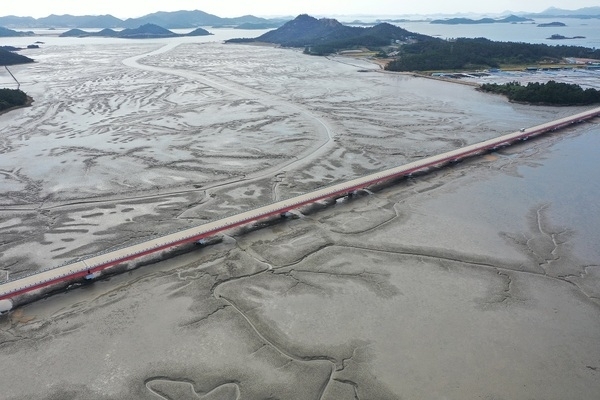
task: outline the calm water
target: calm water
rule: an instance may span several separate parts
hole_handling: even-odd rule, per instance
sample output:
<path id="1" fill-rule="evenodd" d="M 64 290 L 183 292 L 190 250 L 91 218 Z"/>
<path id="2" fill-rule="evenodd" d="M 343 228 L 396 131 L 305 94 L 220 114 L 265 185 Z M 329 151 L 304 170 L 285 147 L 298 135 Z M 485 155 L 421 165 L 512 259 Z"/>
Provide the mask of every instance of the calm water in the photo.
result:
<path id="1" fill-rule="evenodd" d="M 173 38 L 157 39 L 127 39 L 96 37 L 79 38 L 69 37 L 58 37 L 67 29 L 57 30 L 40 29 L 38 30 L 32 30 L 39 36 L 31 37 L 0 37 L 0 46 L 4 45 L 8 45 L 24 47 L 37 41 L 44 42 L 41 46 L 48 45 L 68 46 L 69 45 L 135 43 L 165 43 L 174 39 Z M 214 29 L 209 27 L 204 28 L 214 35 L 207 36 L 187 37 L 176 38 L 176 40 L 182 43 L 196 43 L 219 42 L 230 39 L 243 37 L 246 38 L 258 37 L 269 30 L 247 30 L 227 28 Z M 192 30 L 183 30 L 173 29 L 174 33 L 184 34 Z M 86 31 L 97 31 L 100 29 L 83 29 Z M 31 53 L 21 53 L 27 55 L 32 54 L 36 50 L 31 50 Z M 30 29 L 15 29 L 22 31 L 27 31 Z"/>
<path id="2" fill-rule="evenodd" d="M 446 25 L 432 24 L 428 22 L 415 22 L 397 23 L 401 27 L 414 32 L 444 38 L 473 37 L 484 37 L 492 40 L 537 43 L 543 43 L 551 45 L 575 45 L 596 48 L 600 48 L 600 19 L 585 20 L 568 18 L 555 18 L 551 19 L 537 19 L 535 23 L 513 24 Z M 61 38 L 57 36 L 66 30 L 41 30 L 34 30 L 40 37 L 10 38 L 0 38 L 0 45 L 26 46 L 38 40 L 53 45 L 62 45 L 96 43 L 100 44 L 117 43 L 131 39 L 99 38 Z M 205 27 L 213 36 L 182 38 L 177 39 L 186 42 L 218 42 L 237 37 L 257 37 L 269 30 L 240 30 L 229 28 L 217 28 Z M 546 39 L 554 34 L 560 34 L 567 37 L 580 36 L 585 36 L 585 39 L 562 40 L 552 40 Z M 536 25 L 543 23 L 547 23 L 557 21 L 565 23 L 567 27 L 559 27 L 541 28 Z M 146 39 L 142 42 L 160 42 L 171 39 Z M 178 33 L 186 33 L 191 30 L 172 30 Z"/>
<path id="3" fill-rule="evenodd" d="M 592 19 L 588 20 L 564 18 L 554 18 L 552 19 L 537 19 L 535 23 L 515 24 L 506 24 L 502 23 L 494 24 L 462 25 L 446 25 L 432 24 L 428 22 L 420 22 L 398 23 L 398 25 L 410 31 L 443 38 L 449 38 L 466 37 L 470 38 L 483 37 L 493 40 L 500 41 L 525 42 L 530 43 L 540 43 L 552 45 L 575 45 L 596 48 L 600 48 L 600 19 Z M 566 37 L 585 36 L 585 39 L 560 40 L 552 40 L 546 39 L 554 34 L 559 34 Z M 536 25 L 555 21 L 565 23 L 567 27 L 551 27 L 541 28 Z"/>

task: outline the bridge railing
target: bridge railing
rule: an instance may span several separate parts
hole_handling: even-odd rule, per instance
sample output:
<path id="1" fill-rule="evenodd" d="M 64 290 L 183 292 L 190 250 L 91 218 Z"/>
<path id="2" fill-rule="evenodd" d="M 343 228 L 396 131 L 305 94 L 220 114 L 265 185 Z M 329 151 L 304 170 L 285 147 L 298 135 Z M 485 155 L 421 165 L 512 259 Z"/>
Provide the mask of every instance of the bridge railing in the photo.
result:
<path id="1" fill-rule="evenodd" d="M 140 239 L 122 246 L 116 246 L 97 253 L 67 261 L 59 266 L 41 271 L 41 273 L 81 263 L 82 267 L 74 272 L 60 275 L 59 279 L 64 277 L 85 274 L 88 269 L 95 272 L 103 270 L 115 265 L 149 254 L 194 241 L 268 217 L 323 200 L 337 196 L 342 196 L 356 190 L 360 190 L 378 183 L 408 176 L 415 172 L 420 171 L 459 160 L 506 145 L 551 131 L 598 116 L 600 112 L 600 107 L 574 116 L 564 118 L 489 140 L 401 166 L 378 172 L 344 182 L 331 184 L 317 189 L 310 193 L 295 196 L 282 200 L 274 201 L 247 211 L 231 213 L 198 225 L 173 231 L 169 233 Z M 148 242 L 148 247 L 136 250 L 125 255 L 117 256 L 113 259 L 96 260 L 100 263 L 89 265 L 85 262 L 106 254 L 116 253 L 122 250 L 140 245 Z M 203 231 L 201 227 L 238 216 L 238 220 L 231 221 Z M 166 238 L 179 233 L 188 235 L 177 237 L 170 237 L 169 241 L 151 245 L 150 242 L 162 238 Z M 6 271 L 6 282 L 13 282 L 38 273 L 31 273 L 11 281 Z M 274 210 L 266 209 L 274 204 L 279 204 L 278 208 Z M 256 210 L 255 215 L 243 216 Z"/>

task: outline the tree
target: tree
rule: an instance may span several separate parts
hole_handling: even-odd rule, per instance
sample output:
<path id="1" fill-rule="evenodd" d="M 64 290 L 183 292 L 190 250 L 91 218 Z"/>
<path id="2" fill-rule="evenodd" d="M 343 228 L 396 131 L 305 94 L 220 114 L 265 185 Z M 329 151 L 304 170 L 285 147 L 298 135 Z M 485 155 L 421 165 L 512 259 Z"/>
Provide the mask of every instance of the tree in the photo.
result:
<path id="1" fill-rule="evenodd" d="M 27 102 L 27 95 L 20 90 L 16 89 L 0 89 L 0 112 L 10 108 L 18 106 L 24 106 Z"/>

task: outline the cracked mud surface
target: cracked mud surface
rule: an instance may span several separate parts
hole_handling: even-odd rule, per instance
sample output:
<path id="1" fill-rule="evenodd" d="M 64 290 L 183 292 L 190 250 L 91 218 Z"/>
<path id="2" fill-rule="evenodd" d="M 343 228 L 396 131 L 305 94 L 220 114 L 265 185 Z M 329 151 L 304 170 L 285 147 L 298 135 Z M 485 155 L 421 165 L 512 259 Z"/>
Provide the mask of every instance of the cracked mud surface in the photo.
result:
<path id="1" fill-rule="evenodd" d="M 225 236 L 221 243 L 30 304 L 0 318 L 0 386 L 6 399 L 340 399 L 596 399 L 600 389 L 600 231 L 597 171 L 598 121 L 407 181 L 375 193 L 361 193 L 334 206 L 243 235 Z M 172 194 L 151 193 L 151 168 L 141 160 L 131 178 L 132 190 L 117 186 L 87 196 L 93 185 L 53 193 L 51 180 L 38 182 L 30 209 L 6 195 L 0 228 L 6 241 L 2 260 L 18 274 L 36 257 L 18 258 L 24 247 L 36 243 L 63 258 L 90 248 L 89 237 L 101 248 L 304 190 L 319 180 L 337 180 L 358 172 L 399 164 L 419 155 L 447 149 L 553 116 L 547 109 L 527 109 L 501 102 L 494 97 L 472 109 L 472 103 L 489 99 L 461 87 L 374 74 L 358 75 L 346 65 L 279 49 L 212 45 L 181 45 L 137 61 L 156 68 L 177 69 L 179 74 L 164 80 L 164 87 L 194 84 L 193 95 L 174 101 L 173 108 L 190 107 L 204 89 L 215 96 L 209 102 L 226 108 L 238 100 L 250 108 L 235 116 L 251 119 L 253 106 L 284 115 L 292 137 L 311 124 L 315 136 L 296 143 L 307 158 L 303 169 L 285 170 L 294 148 L 261 144 L 261 152 L 285 156 L 256 160 L 256 175 L 248 183 L 195 190 L 188 185 L 214 185 L 221 176 L 242 177 L 246 169 L 225 163 L 210 179 L 203 168 L 173 163 L 159 166 L 161 180 L 173 166 L 184 183 L 165 186 Z M 165 142 L 186 149 L 211 145 L 210 139 L 188 142 L 168 128 L 147 134 L 160 138 L 168 131 L 175 135 Z M 159 72 L 135 70 L 116 61 L 106 73 L 133 74 L 132 83 Z M 221 160 L 253 150 L 234 143 L 219 145 Z M 234 67 L 223 61 L 230 48 L 243 51 Z M 432 131 L 444 120 L 455 143 Z M 464 102 L 450 102 L 444 91 L 462 91 Z M 423 108 L 433 97 L 447 112 Z M 213 57 L 194 53 L 188 62 L 184 55 L 199 46 Z M 154 96 L 154 90 L 131 90 L 128 95 Z M 327 129 L 319 130 L 317 120 L 324 122 L 336 140 L 329 143 Z M 112 47 L 106 47 L 106 59 L 121 60 Z M 231 119 L 231 113 L 214 111 L 210 118 Z M 133 125 L 119 124 L 136 141 Z M 143 111 L 122 106 L 130 118 Z M 416 91 L 422 99 L 406 105 Z M 391 134 L 404 129 L 416 137 Z M 240 135 L 240 128 L 231 128 L 231 136 Z M 93 176 L 102 161 L 89 168 Z M 171 155 L 165 148 L 156 157 Z M 155 48 L 134 49 L 142 54 Z M 143 118 L 146 128 L 155 123 Z"/>

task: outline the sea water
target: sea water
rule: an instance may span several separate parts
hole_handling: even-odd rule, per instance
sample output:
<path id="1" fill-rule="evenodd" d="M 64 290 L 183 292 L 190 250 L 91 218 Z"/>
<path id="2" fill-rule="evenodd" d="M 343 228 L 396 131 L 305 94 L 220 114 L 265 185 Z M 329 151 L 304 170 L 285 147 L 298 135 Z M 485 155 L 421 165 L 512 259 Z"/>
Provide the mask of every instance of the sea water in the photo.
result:
<path id="1" fill-rule="evenodd" d="M 516 42 L 537 43 L 552 45 L 573 45 L 594 48 L 600 48 L 600 18 L 595 19 L 555 18 L 537 18 L 534 22 L 518 23 L 468 24 L 454 25 L 432 24 L 428 21 L 399 22 L 394 24 L 410 31 L 446 39 L 465 37 L 470 38 L 483 37 L 491 40 Z M 104 38 L 61 38 L 57 36 L 66 30 L 56 30 L 41 29 L 33 31 L 40 36 L 35 37 L 9 38 L 0 38 L 0 45 L 26 46 L 36 41 L 47 41 L 55 45 L 79 44 L 90 41 L 98 44 L 112 43 L 132 39 Z M 185 38 L 179 38 L 189 42 L 217 42 L 240 37 L 249 38 L 258 37 L 269 30 L 241 30 L 230 28 L 221 28 L 203 27 L 214 35 Z M 583 36 L 583 39 L 552 40 L 548 38 L 556 34 L 568 37 Z M 538 25 L 552 22 L 563 22 L 566 27 L 538 27 Z M 145 41 L 163 41 L 169 39 L 138 39 Z M 177 33 L 187 33 L 191 30 L 172 30 Z M 384 20 L 390 16 L 379 16 L 374 18 Z M 28 29 L 16 29 L 27 31 Z"/>
<path id="2" fill-rule="evenodd" d="M 569 45 L 600 48 L 600 19 L 586 19 L 564 18 L 555 17 L 551 19 L 537 19 L 533 22 L 510 24 L 512 23 L 472 24 L 453 25 L 433 24 L 429 22 L 408 22 L 396 23 L 396 25 L 413 32 L 447 39 L 464 37 L 469 38 L 483 37 L 495 41 L 519 42 L 554 45 Z M 586 38 L 580 39 L 553 40 L 548 38 L 556 34 L 568 37 L 583 36 Z M 563 22 L 566 27 L 538 27 L 539 24 L 551 23 L 552 22 Z"/>

